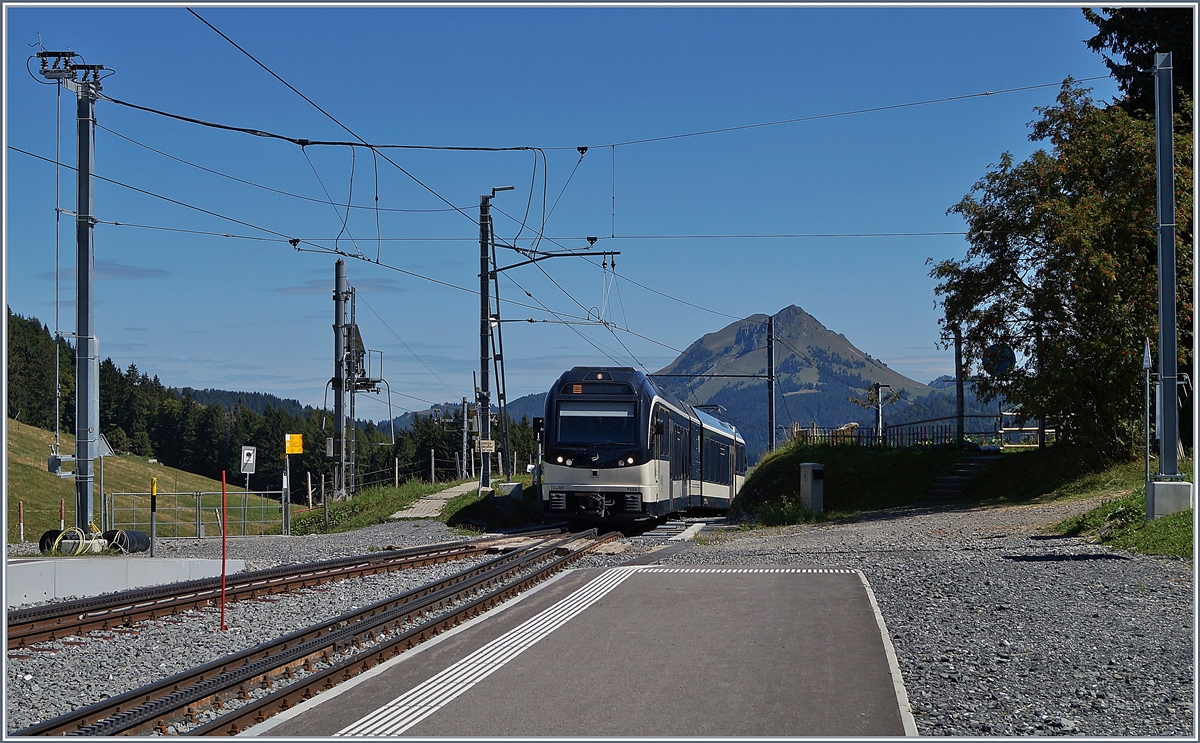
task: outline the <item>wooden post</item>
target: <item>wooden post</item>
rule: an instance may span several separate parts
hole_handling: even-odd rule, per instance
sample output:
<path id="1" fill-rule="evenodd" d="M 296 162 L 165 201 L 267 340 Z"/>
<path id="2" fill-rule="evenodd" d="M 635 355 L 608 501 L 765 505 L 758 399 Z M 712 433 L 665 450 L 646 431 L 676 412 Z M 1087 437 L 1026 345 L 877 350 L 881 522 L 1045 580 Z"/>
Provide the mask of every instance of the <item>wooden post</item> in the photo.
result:
<path id="1" fill-rule="evenodd" d="M 307 504 L 309 509 L 311 510 L 313 506 L 312 496 L 313 492 L 311 478 L 311 471 L 306 471 L 307 489 Z"/>
<path id="2" fill-rule="evenodd" d="M 394 459 L 394 487 L 399 488 L 399 476 L 398 457 Z"/>
<path id="3" fill-rule="evenodd" d="M 23 543 L 25 541 L 24 534 L 24 506 L 23 501 L 19 501 L 19 541 Z"/>
<path id="4" fill-rule="evenodd" d="M 65 499 L 60 498 L 60 531 L 65 530 Z"/>
<path id="5" fill-rule="evenodd" d="M 436 483 L 435 455 L 435 450 L 431 448 L 431 483 Z"/>

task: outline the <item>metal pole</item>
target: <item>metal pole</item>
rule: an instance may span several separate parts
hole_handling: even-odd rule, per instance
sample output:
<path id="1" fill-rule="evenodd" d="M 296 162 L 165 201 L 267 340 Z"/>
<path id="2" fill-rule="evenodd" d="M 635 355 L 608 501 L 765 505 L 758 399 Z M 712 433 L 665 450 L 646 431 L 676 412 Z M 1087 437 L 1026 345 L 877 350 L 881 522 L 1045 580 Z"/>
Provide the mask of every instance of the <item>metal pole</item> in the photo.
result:
<path id="1" fill-rule="evenodd" d="M 347 424 L 349 441 L 347 460 L 346 490 L 348 495 L 352 496 L 358 490 L 356 450 L 356 435 L 357 431 L 355 406 L 356 402 L 356 393 L 359 377 L 358 373 L 359 359 L 356 345 L 352 349 L 350 335 L 356 327 L 356 301 L 355 290 L 351 287 L 349 305 L 350 319 L 346 329 L 347 355 L 347 383 L 349 398 L 348 420 Z"/>
<path id="2" fill-rule="evenodd" d="M 965 441 L 964 404 L 965 400 L 964 389 L 964 380 L 962 360 L 962 338 L 961 329 L 957 324 L 954 328 L 955 352 L 956 417 L 956 447 L 961 450 L 964 446 Z"/>
<path id="3" fill-rule="evenodd" d="M 1150 436 L 1150 380 L 1152 364 L 1152 359 L 1149 338 L 1145 338 L 1143 361 L 1145 402 L 1144 407 L 1144 444 L 1145 466 L 1145 480 L 1148 484 L 1150 480 L 1150 455 L 1151 451 Z"/>
<path id="4" fill-rule="evenodd" d="M 435 450 L 431 448 L 431 483 L 436 483 L 435 455 Z"/>
<path id="5" fill-rule="evenodd" d="M 290 468 L 290 455 L 285 454 L 285 469 L 282 498 L 283 504 L 282 534 L 286 535 L 290 534 L 290 514 L 291 506 L 290 499 L 291 491 Z"/>
<path id="6" fill-rule="evenodd" d="M 767 374 L 768 400 L 768 451 L 774 451 L 776 447 L 775 404 L 775 373 L 774 350 L 774 316 L 769 316 L 767 320 Z"/>
<path id="7" fill-rule="evenodd" d="M 95 103 L 99 88 L 99 83 L 82 81 L 75 87 L 77 95 L 77 197 L 76 208 L 77 278 L 76 305 L 77 315 L 76 338 L 76 447 L 75 462 L 76 526 L 86 533 L 92 520 L 93 469 L 99 431 L 98 350 L 94 332 L 94 242 L 93 191 Z"/>
<path id="8" fill-rule="evenodd" d="M 480 201 L 480 353 L 480 383 L 479 392 L 480 440 L 490 440 L 489 362 L 490 358 L 490 299 L 489 295 L 490 269 L 490 196 L 481 194 Z M 490 488 L 491 453 L 481 450 L 480 488 Z"/>
<path id="9" fill-rule="evenodd" d="M 468 437 L 468 410 L 465 396 L 462 400 L 462 437 L 461 448 L 460 479 L 466 479 L 467 475 Z"/>
<path id="10" fill-rule="evenodd" d="M 882 411 L 882 395 L 881 390 L 883 385 L 874 382 L 873 386 L 876 394 L 877 402 L 877 415 L 876 430 L 877 444 L 882 445 L 883 426 Z"/>
<path id="11" fill-rule="evenodd" d="M 150 520 L 150 557 L 155 557 L 156 528 L 157 524 L 156 516 L 157 504 L 157 477 L 151 477 Z"/>
<path id="12" fill-rule="evenodd" d="M 1159 471 L 1164 477 L 1175 478 L 1178 474 L 1178 427 L 1176 276 L 1174 166 L 1172 99 L 1173 95 L 1172 53 L 1155 53 L 1155 78 L 1156 122 L 1159 297 L 1159 380 L 1163 393 L 1161 416 L 1163 428 L 1160 434 Z"/>
<path id="13" fill-rule="evenodd" d="M 324 529 L 325 533 L 329 533 L 329 507 L 328 502 L 325 496 L 325 477 L 323 473 L 321 476 L 321 497 L 324 513 Z"/>
<path id="14" fill-rule="evenodd" d="M 349 292 L 344 259 L 338 259 L 335 264 L 335 287 L 333 295 L 335 306 L 334 332 L 335 338 L 335 372 L 332 383 L 334 398 L 334 455 L 337 459 L 334 467 L 332 487 L 334 499 L 343 497 L 345 489 L 345 448 L 344 444 L 346 427 L 345 408 L 346 371 L 345 304 Z"/>

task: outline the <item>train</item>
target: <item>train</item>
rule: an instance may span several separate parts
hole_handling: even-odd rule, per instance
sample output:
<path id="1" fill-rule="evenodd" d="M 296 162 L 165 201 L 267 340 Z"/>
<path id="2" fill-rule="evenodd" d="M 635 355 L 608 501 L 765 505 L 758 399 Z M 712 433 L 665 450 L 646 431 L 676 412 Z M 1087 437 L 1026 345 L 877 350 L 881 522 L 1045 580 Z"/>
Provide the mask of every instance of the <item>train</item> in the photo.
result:
<path id="1" fill-rule="evenodd" d="M 745 480 L 747 461 L 745 442 L 736 427 L 686 403 L 641 372 L 629 367 L 576 367 L 563 373 L 546 395 L 542 437 L 543 447 L 541 497 L 544 512 L 577 521 L 610 522 L 658 519 L 693 508 L 728 509 Z"/>

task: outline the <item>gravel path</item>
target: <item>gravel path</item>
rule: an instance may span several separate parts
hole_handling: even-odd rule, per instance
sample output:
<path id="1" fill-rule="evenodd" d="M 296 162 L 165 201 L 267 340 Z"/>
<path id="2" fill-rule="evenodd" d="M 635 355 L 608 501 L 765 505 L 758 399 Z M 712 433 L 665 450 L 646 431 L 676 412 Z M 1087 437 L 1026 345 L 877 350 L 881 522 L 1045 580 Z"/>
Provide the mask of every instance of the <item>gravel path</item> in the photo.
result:
<path id="1" fill-rule="evenodd" d="M 1044 537 L 1038 528 L 1087 509 L 1092 504 L 1078 501 L 1045 505 L 967 510 L 899 509 L 871 514 L 857 521 L 706 535 L 680 552 L 662 555 L 663 564 L 793 564 L 859 568 L 870 581 L 892 638 L 920 734 L 952 736 L 1054 734 L 1101 736 L 1194 736 L 1194 586 L 1192 561 L 1133 556 L 1074 539 Z M 226 608 L 234 632 L 218 635 L 213 612 L 194 612 L 177 623 L 158 621 L 139 625 L 137 634 L 121 633 L 80 645 L 46 643 L 58 652 L 9 653 L 6 728 L 8 732 L 257 642 L 455 571 L 465 562 L 325 585 L 272 602 L 244 601 Z M 245 559 L 250 569 L 460 538 L 435 521 L 394 523 L 330 537 L 279 537 L 230 541 L 230 558 Z M 160 545 L 163 556 L 219 557 L 220 543 L 210 540 L 171 540 Z M 623 553 L 588 558 L 576 565 L 602 567 L 651 554 L 660 541 L 633 538 Z"/>

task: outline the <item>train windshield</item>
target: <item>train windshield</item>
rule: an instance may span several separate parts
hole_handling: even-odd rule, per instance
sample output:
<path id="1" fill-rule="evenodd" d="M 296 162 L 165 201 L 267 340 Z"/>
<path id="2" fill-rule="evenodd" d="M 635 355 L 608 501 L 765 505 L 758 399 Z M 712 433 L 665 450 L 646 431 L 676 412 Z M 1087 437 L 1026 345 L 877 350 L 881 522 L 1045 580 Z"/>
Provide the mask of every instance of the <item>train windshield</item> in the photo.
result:
<path id="1" fill-rule="evenodd" d="M 611 444 L 634 445 L 636 441 L 636 431 L 635 402 L 563 401 L 559 404 L 557 440 L 561 444 L 577 444 L 584 445 Z"/>

